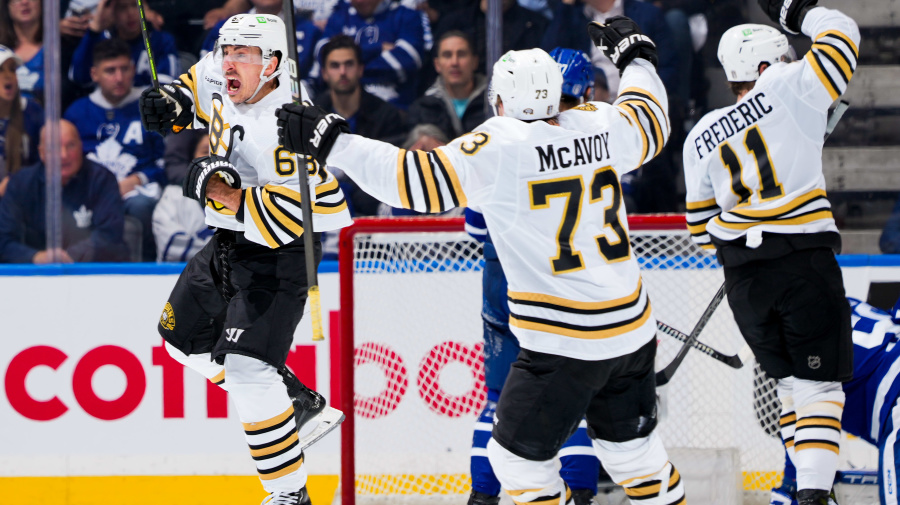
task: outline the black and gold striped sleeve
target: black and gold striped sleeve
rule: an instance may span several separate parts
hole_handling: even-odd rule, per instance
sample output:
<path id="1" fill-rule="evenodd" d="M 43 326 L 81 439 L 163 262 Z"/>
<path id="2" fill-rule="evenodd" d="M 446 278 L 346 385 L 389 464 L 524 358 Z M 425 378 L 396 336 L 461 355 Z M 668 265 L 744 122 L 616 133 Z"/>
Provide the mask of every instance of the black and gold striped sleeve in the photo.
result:
<path id="1" fill-rule="evenodd" d="M 805 58 L 823 87 L 827 90 L 831 98 L 835 100 L 846 91 L 848 85 L 856 69 L 858 60 L 858 47 L 850 37 L 836 30 L 829 30 L 820 34 L 815 38 L 812 46 Z"/>
<path id="2" fill-rule="evenodd" d="M 440 213 L 455 207 L 467 207 L 467 200 L 456 171 L 450 159 L 442 149 L 438 148 L 431 152 L 399 150 L 397 161 L 397 180 L 400 203 L 405 208 L 427 213 Z"/>
<path id="3" fill-rule="evenodd" d="M 261 187 L 251 187 L 244 189 L 244 213 L 243 220 L 249 236 L 256 236 L 255 229 L 269 247 L 276 248 L 294 241 L 302 235 L 304 228 L 302 217 L 302 198 L 299 192 L 289 187 L 271 184 Z M 313 214 L 334 214 L 347 211 L 347 204 L 335 178 L 327 182 L 316 186 L 316 198 L 312 205 Z"/>
<path id="4" fill-rule="evenodd" d="M 614 105 L 627 115 L 632 125 L 639 129 L 642 141 L 641 165 L 649 161 L 660 153 L 670 136 L 670 127 L 666 109 L 662 107 L 659 100 L 648 91 L 637 87 L 630 87 L 621 91 Z"/>
<path id="5" fill-rule="evenodd" d="M 810 50 L 803 59 L 803 88 L 807 96 L 807 100 L 812 99 L 817 106 L 830 106 L 838 97 L 844 93 L 857 67 L 859 52 L 860 33 L 857 25 L 853 19 L 837 10 L 823 7 L 817 7 L 808 11 L 804 19 L 802 27 L 803 33 L 811 37 L 813 43 Z"/>
<path id="6" fill-rule="evenodd" d="M 692 239 L 696 244 L 705 249 L 715 249 L 706 228 L 709 221 L 715 217 L 721 214 L 721 209 L 714 198 L 701 201 L 686 201 L 686 217 L 687 227 Z"/>

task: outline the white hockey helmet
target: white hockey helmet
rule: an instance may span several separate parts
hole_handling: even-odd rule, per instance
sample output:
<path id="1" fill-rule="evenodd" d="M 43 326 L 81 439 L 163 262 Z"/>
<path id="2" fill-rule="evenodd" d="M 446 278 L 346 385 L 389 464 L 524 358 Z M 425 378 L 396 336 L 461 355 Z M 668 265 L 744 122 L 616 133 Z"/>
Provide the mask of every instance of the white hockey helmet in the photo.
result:
<path id="1" fill-rule="evenodd" d="M 507 52 L 494 64 L 489 99 L 495 114 L 498 114 L 497 99 L 502 99 L 504 110 L 504 116 L 524 120 L 546 119 L 558 115 L 563 81 L 559 64 L 542 49 L 532 49 Z"/>
<path id="2" fill-rule="evenodd" d="M 759 64 L 764 63 L 774 64 L 779 62 L 792 60 L 793 51 L 785 35 L 773 27 L 757 24 L 743 24 L 728 29 L 721 37 L 717 52 L 719 61 L 724 68 L 728 81 L 735 82 L 743 82 L 756 81 L 759 77 Z"/>
<path id="3" fill-rule="evenodd" d="M 260 73 L 260 82 L 256 90 L 248 100 L 252 100 L 265 83 L 278 77 L 285 67 L 284 62 L 288 55 L 287 34 L 284 23 L 279 17 L 272 15 L 246 14 L 240 14 L 230 17 L 220 29 L 214 52 L 215 57 L 220 63 L 223 57 L 222 50 L 225 46 L 250 46 L 260 48 L 262 55 L 262 63 L 263 67 Z M 263 75 L 267 66 L 278 51 L 278 65 L 273 73 L 268 76 Z"/>

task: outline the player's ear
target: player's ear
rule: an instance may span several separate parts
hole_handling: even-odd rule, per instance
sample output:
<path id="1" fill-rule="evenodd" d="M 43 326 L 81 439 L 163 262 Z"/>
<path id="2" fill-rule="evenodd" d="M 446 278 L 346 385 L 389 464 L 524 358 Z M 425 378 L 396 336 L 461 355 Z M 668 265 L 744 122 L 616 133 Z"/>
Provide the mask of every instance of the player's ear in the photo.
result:
<path id="1" fill-rule="evenodd" d="M 264 75 L 268 77 L 268 76 L 272 75 L 281 63 L 282 55 L 280 51 L 274 51 L 273 57 L 270 59 L 265 71 Z"/>
<path id="2" fill-rule="evenodd" d="M 759 64 L 759 70 L 758 70 L 760 75 L 771 65 L 767 64 L 769 63 L 763 62 Z"/>

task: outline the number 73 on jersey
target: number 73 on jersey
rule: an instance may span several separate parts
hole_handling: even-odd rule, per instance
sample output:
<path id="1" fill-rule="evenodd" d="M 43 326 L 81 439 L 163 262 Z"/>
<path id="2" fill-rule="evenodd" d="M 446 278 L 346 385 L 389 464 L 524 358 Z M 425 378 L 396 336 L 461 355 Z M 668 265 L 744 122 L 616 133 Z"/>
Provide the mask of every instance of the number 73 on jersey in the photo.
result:
<path id="1" fill-rule="evenodd" d="M 560 198 L 565 200 L 562 217 L 556 236 L 557 248 L 556 256 L 550 258 L 551 268 L 554 274 L 560 274 L 572 272 L 585 268 L 582 252 L 575 249 L 574 240 L 581 218 L 584 205 L 585 179 L 580 175 L 528 182 L 530 208 L 537 213 L 550 208 L 551 199 Z M 588 184 L 589 198 L 587 205 L 592 206 L 596 205 L 601 206 L 595 211 L 588 212 L 593 219 L 597 211 L 602 212 L 604 233 L 594 237 L 600 256 L 609 264 L 629 259 L 631 252 L 627 234 L 619 218 L 619 212 L 622 205 L 622 192 L 617 174 L 610 165 L 594 171 Z M 604 199 L 604 190 L 608 190 L 606 199 Z"/>

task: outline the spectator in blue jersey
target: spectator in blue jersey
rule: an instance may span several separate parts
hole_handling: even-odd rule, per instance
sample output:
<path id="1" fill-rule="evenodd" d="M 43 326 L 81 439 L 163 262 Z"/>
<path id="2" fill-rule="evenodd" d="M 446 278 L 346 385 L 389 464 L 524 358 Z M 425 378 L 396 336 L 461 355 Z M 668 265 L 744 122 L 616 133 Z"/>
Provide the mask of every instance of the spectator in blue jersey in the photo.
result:
<path id="1" fill-rule="evenodd" d="M 486 76 L 476 72 L 479 61 L 470 38 L 463 32 L 454 30 L 446 32 L 440 36 L 436 44 L 434 64 L 438 77 L 424 95 L 413 102 L 409 109 L 409 125 L 432 124 L 440 128 L 448 138 L 453 139 L 471 131 L 487 119 L 485 104 Z"/>
<path id="2" fill-rule="evenodd" d="M 306 80 L 315 63 L 314 50 L 322 35 L 322 31 L 314 24 L 311 18 L 311 11 L 297 11 L 294 18 L 297 43 L 297 56 L 298 74 L 301 79 Z M 249 14 L 269 14 L 278 16 L 283 19 L 283 0 L 252 0 L 253 7 L 249 10 Z M 201 51 L 200 57 L 213 50 L 220 31 L 226 20 L 222 20 L 211 29 L 204 42 Z"/>
<path id="3" fill-rule="evenodd" d="M 144 261 L 155 261 L 156 255 L 151 223 L 153 210 L 165 184 L 165 177 L 162 162 L 165 149 L 163 138 L 144 129 L 140 117 L 139 100 L 142 89 L 134 86 L 135 70 L 128 45 L 120 39 L 110 39 L 99 42 L 94 48 L 91 77 L 97 88 L 91 94 L 76 101 L 66 110 L 64 117 L 73 123 L 79 131 L 87 158 L 107 168 L 118 180 L 120 194 L 124 201 L 126 214 L 136 217 L 142 224 L 143 242 L 142 252 Z"/>
<path id="4" fill-rule="evenodd" d="M 117 190 L 115 177 L 103 167 L 84 158 L 78 131 L 70 122 L 60 119 L 60 144 L 62 195 L 61 208 L 61 250 L 48 251 L 46 239 L 46 179 L 45 175 L 46 149 L 45 128 L 41 133 L 39 148 L 41 162 L 27 167 L 12 175 L 4 198 L 0 199 L 0 262 L 13 263 L 50 263 L 54 254 L 60 263 L 128 261 L 128 249 L 123 240 L 124 218 L 123 204 Z"/>
<path id="5" fill-rule="evenodd" d="M 521 50 L 539 47 L 548 23 L 547 19 L 538 13 L 520 6 L 515 0 L 502 0 L 503 21 L 503 35 L 501 55 L 511 50 Z M 457 30 L 467 34 L 474 43 L 475 54 L 479 57 L 478 72 L 485 73 L 487 63 L 486 48 L 486 16 L 488 0 L 481 0 L 476 3 L 447 15 L 440 20 L 435 29 L 435 36 L 439 38 L 448 31 Z M 586 22 L 579 25 L 577 29 L 586 34 L 584 28 Z"/>
<path id="6" fill-rule="evenodd" d="M 880 505 L 898 504 L 898 472 L 900 468 L 900 402 L 900 381 L 897 377 L 897 370 L 900 365 L 900 337 L 900 300 L 887 312 L 854 298 L 847 298 L 852 310 L 851 315 L 854 365 L 853 379 L 841 385 L 847 398 L 839 429 L 864 440 L 878 448 L 879 458 L 878 472 Z M 796 505 L 796 468 L 786 456 L 784 477 L 781 487 L 772 490 L 770 504 L 775 505 Z M 793 435 L 793 424 L 782 416 L 782 437 L 789 440 Z"/>
<path id="7" fill-rule="evenodd" d="M 332 37 L 341 34 L 350 36 L 361 48 L 362 62 L 365 68 L 362 83 L 368 92 L 405 110 L 417 96 L 419 75 L 426 52 L 431 50 L 432 42 L 431 32 L 427 18 L 423 13 L 404 7 L 389 0 L 349 0 L 336 6 L 324 30 L 324 37 L 317 47 L 319 62 L 323 61 L 320 48 Z"/>
<path id="8" fill-rule="evenodd" d="M 80 86 L 87 86 L 92 83 L 91 72 L 93 65 L 93 51 L 96 44 L 103 40 L 116 38 L 128 44 L 130 56 L 136 67 L 135 86 L 148 87 L 152 81 L 149 60 L 142 36 L 140 25 L 140 17 L 136 1 L 132 0 L 100 0 L 89 24 L 89 28 L 75 50 L 69 70 L 69 79 Z M 173 36 L 167 32 L 154 30 L 148 25 L 150 42 L 159 82 L 168 83 L 181 73 L 177 50 Z"/>
<path id="9" fill-rule="evenodd" d="M 315 104 L 326 110 L 336 112 L 347 120 L 351 133 L 399 145 L 404 139 L 408 132 L 405 115 L 396 107 L 367 91 L 361 84 L 364 68 L 361 61 L 362 53 L 360 48 L 350 36 L 338 35 L 329 40 L 320 50 L 321 57 L 322 79 L 327 85 L 327 91 L 318 95 L 314 100 Z M 364 192 L 351 180 L 339 172 L 336 172 L 352 215 L 357 216 L 369 216 L 377 213 L 380 202 Z"/>
<path id="10" fill-rule="evenodd" d="M 38 147 L 39 132 L 44 120 L 42 107 L 35 101 L 22 96 L 17 85 L 16 67 L 23 62 L 8 48 L 0 45 L 0 197 L 4 196 L 10 176 L 23 167 L 38 162 Z"/>
<path id="11" fill-rule="evenodd" d="M 0 0 L 0 44 L 12 49 L 23 62 L 17 70 L 19 87 L 23 94 L 41 100 L 43 100 L 44 68 L 42 10 L 40 0 Z"/>

